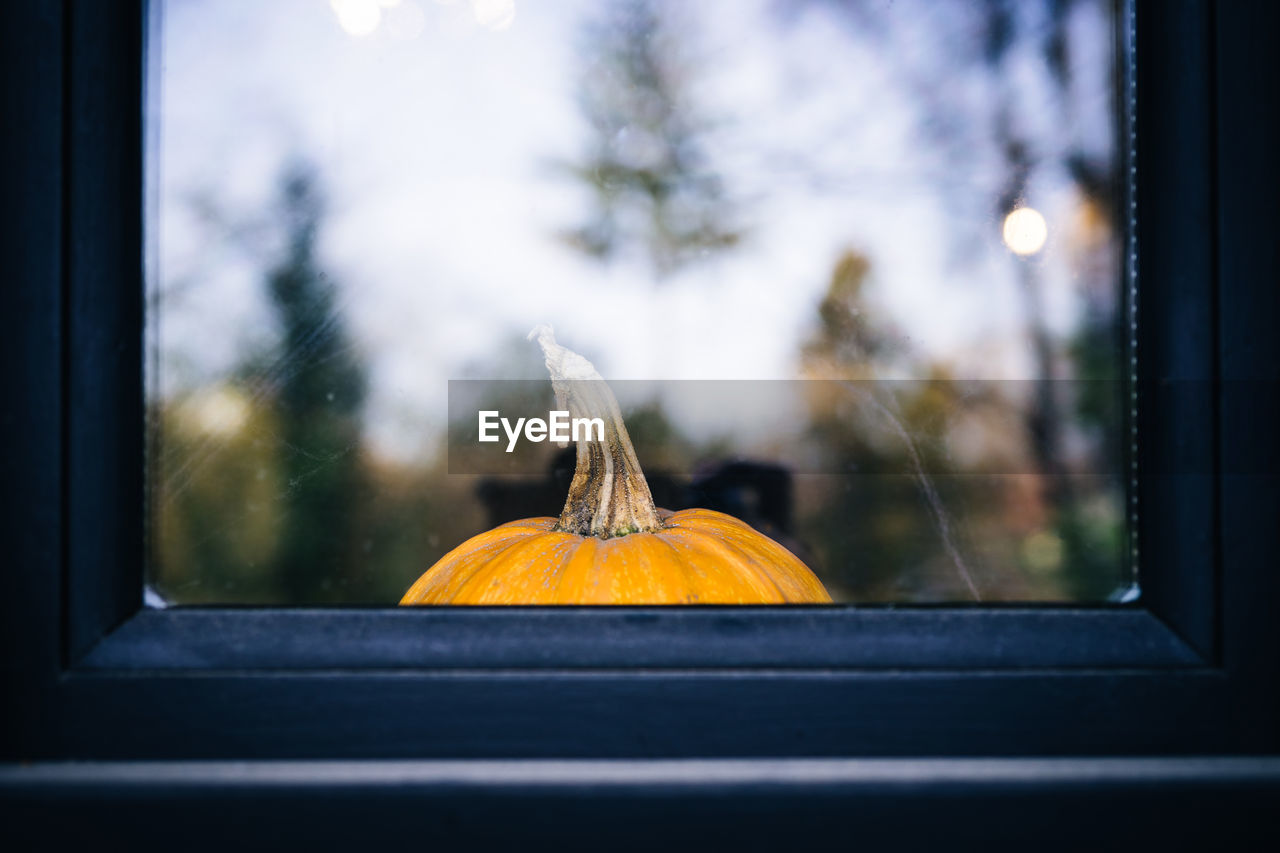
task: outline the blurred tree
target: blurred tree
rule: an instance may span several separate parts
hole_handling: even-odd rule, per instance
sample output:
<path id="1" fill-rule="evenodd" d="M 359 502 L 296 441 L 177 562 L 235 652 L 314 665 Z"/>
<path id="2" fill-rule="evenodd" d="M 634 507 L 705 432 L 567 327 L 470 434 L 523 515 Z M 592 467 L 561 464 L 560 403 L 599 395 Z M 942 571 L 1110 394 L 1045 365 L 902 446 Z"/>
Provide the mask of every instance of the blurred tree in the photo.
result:
<path id="1" fill-rule="evenodd" d="M 585 66 L 577 102 L 591 129 L 590 149 L 582 162 L 568 167 L 571 174 L 591 189 L 593 210 L 588 221 L 564 235 L 570 244 L 602 261 L 628 251 L 639 251 L 660 278 L 708 252 L 735 246 L 742 238 L 720 177 L 710 168 L 703 141 L 709 125 L 697 116 L 691 94 L 693 69 L 681 29 L 665 20 L 671 10 L 651 0 L 630 0 L 605 6 L 599 18 L 588 23 L 582 37 Z"/>
<path id="2" fill-rule="evenodd" d="M 327 214 L 319 177 L 305 162 L 297 161 L 282 170 L 275 202 L 254 213 L 229 212 L 214 190 L 192 197 L 192 207 L 209 233 L 210 256 L 239 250 L 258 268 L 275 332 L 265 340 L 244 340 L 237 365 L 225 376 L 204 380 L 198 386 L 152 405 L 153 588 L 174 603 L 394 603 L 423 570 L 468 535 L 484 530 L 482 509 L 473 496 L 474 478 L 449 475 L 444 453 L 415 465 L 378 458 L 362 446 L 360 416 L 366 392 L 366 369 L 346 329 L 337 289 L 322 268 L 317 242 Z M 216 264 L 191 274 L 192 287 L 199 287 Z M 181 290 L 167 289 L 159 300 L 183 298 Z"/>
<path id="3" fill-rule="evenodd" d="M 158 439 L 150 452 L 151 501 L 155 520 L 151 528 L 152 545 L 160 571 L 152 574 L 152 583 L 161 596 L 183 603 L 274 600 L 278 594 L 271 569 L 278 545 L 280 477 L 274 436 L 278 429 L 272 409 L 257 405 L 241 384 L 232 381 L 206 387 L 154 405 L 150 414 L 152 435 Z"/>
<path id="4" fill-rule="evenodd" d="M 1055 509 L 1054 528 L 1062 546 L 1062 563 L 1070 569 L 1068 583 L 1073 597 L 1096 600 L 1115 592 L 1122 578 L 1123 552 L 1118 519 L 1091 517 L 1065 447 L 1064 434 L 1080 421 L 1086 436 L 1094 440 L 1094 470 L 1112 473 L 1112 489 L 1123 483 L 1117 445 L 1123 426 L 1118 404 L 1122 384 L 1114 381 L 1122 353 L 1119 266 L 1097 269 L 1099 282 L 1086 285 L 1086 307 L 1081 323 L 1063 346 L 1048 329 L 1038 268 L 1027 259 L 1015 258 L 1029 337 L 1035 361 L 1035 393 L 1025 418 L 1031 446 L 1044 481 L 1047 499 Z M 1114 233 L 1115 171 L 1110 162 L 1088 154 L 1074 138 L 1065 145 L 1039 144 L 1040 163 L 1032 155 L 1034 143 L 1025 129 L 1031 122 L 1017 115 L 1018 101 L 1007 62 L 1020 21 L 1010 0 L 989 0 L 982 6 L 986 36 L 983 57 L 994 78 L 1001 81 L 1001 96 L 993 124 L 996 141 L 1005 161 L 1006 182 L 996 202 L 996 214 L 1001 217 L 1026 200 L 1031 173 L 1056 161 L 1073 177 L 1083 208 L 1105 218 L 1101 226 Z M 1038 44 L 1061 108 L 1069 113 L 1072 61 L 1068 22 L 1075 0 L 1047 0 Z M 1069 372 L 1059 365 L 1069 359 Z"/>
<path id="5" fill-rule="evenodd" d="M 363 488 L 359 416 L 366 389 L 365 370 L 348 338 L 332 285 L 320 268 L 315 245 L 325 213 L 317 176 L 309 166 L 298 160 L 281 171 L 278 201 L 264 216 L 228 215 L 212 191 L 193 198 L 193 209 L 211 232 L 210 247 L 238 249 L 262 267 L 264 288 L 276 328 L 275 343 L 246 351 L 230 374 L 161 404 L 155 415 L 161 429 L 156 480 L 158 588 L 180 601 L 230 601 L 300 603 L 344 599 L 354 570 L 355 512 Z"/>
<path id="6" fill-rule="evenodd" d="M 801 348 L 805 375 L 829 378 L 875 378 L 876 372 L 894 357 L 905 353 L 904 338 L 893 329 L 887 327 L 884 315 L 870 316 L 863 291 L 871 265 L 866 256 L 854 251 L 846 251 L 837 261 L 825 294 L 818 307 L 818 329 Z"/>
<path id="7" fill-rule="evenodd" d="M 359 415 L 366 393 L 366 371 L 350 341 L 335 300 L 334 287 L 320 267 L 316 250 L 317 236 L 324 214 L 324 203 L 313 169 L 297 162 L 286 169 L 282 179 L 279 217 L 285 231 L 283 257 L 266 275 L 267 290 L 280 332 L 274 399 L 279 426 L 283 483 L 282 527 L 275 565 L 282 595 L 289 601 L 342 600 L 342 579 L 352 546 L 352 520 L 362 492 Z"/>
<path id="8" fill-rule="evenodd" d="M 1061 542 L 1061 565 L 1069 569 L 1067 595 L 1089 601 L 1104 598 L 1125 584 L 1121 468 L 1123 342 L 1119 266 L 1113 250 L 1118 176 L 1111 148 L 1091 150 L 1080 131 L 1047 135 L 1036 111 L 1044 109 L 1043 98 L 1028 98 L 1027 58 L 1038 54 L 1053 103 L 1073 130 L 1085 126 L 1074 113 L 1078 47 L 1071 19 L 1090 0 L 984 0 L 932 15 L 950 32 L 939 51 L 906 50 L 899 36 L 919 22 L 905 20 L 901 9 L 872 0 L 808 0 L 837 8 L 890 57 L 901 85 L 922 105 L 921 139 L 935 145 L 953 163 L 973 162 L 986 150 L 996 155 L 995 184 L 949 183 L 955 201 L 966 211 L 957 221 L 984 230 L 1027 201 L 1036 175 L 1061 170 L 1074 181 L 1080 211 L 1095 236 L 1076 247 L 1090 256 L 1075 259 L 1085 307 L 1080 323 L 1065 340 L 1051 332 L 1043 297 L 1044 284 L 1037 261 L 1010 255 L 1018 285 L 1034 379 L 1024 414 L 1025 439 L 1040 479 L 1043 501 L 1053 509 L 1053 518 L 1041 535 Z M 980 102 L 965 96 L 960 81 L 975 80 L 992 96 Z M 1089 458 L 1068 452 L 1068 433 L 1085 439 Z M 989 233 L 963 240 L 965 255 L 990 242 Z M 1106 16 L 1107 4 L 1092 4 Z M 974 201 L 991 207 L 972 210 Z M 1077 477 L 1082 469 L 1095 476 Z"/>
<path id="9" fill-rule="evenodd" d="M 823 468 L 831 473 L 816 484 L 823 491 L 817 507 L 803 518 L 800 536 L 819 544 L 821 574 L 840 593 L 858 601 L 977 599 L 981 595 L 957 546 L 952 521 L 928 472 L 946 466 L 944 438 L 960 413 L 982 401 L 962 399 L 949 373 L 938 364 L 926 367 L 927 380 L 890 384 L 879 378 L 913 356 L 904 338 L 890 327 L 864 294 L 871 263 L 860 253 L 848 251 L 839 258 L 817 312 L 817 326 L 802 348 L 802 376 L 823 381 L 808 384 L 808 438 L 823 456 Z M 977 491 L 970 486 L 964 496 L 973 497 Z"/>
<path id="10" fill-rule="evenodd" d="M 1065 342 L 1056 340 L 1048 328 L 1038 268 L 1028 260 L 1015 257 L 1027 326 L 1035 363 L 1035 394 L 1026 415 L 1028 436 L 1054 512 L 1049 534 L 1061 542 L 1061 565 L 1069 570 L 1065 578 L 1070 596 L 1090 601 L 1105 598 L 1124 586 L 1123 511 L 1120 502 L 1124 486 L 1120 445 L 1123 428 L 1120 376 L 1124 350 L 1118 258 L 1106 249 L 1112 241 L 1093 239 L 1081 248 L 1093 257 L 1078 258 L 1086 306 L 1080 322 Z M 1093 217 L 1092 230 L 1115 234 L 1116 170 L 1107 154 L 1090 153 L 1077 135 L 1058 140 L 1033 140 L 1027 128 L 1033 123 L 1018 114 L 1020 104 L 1008 58 L 1020 28 L 1032 29 L 1010 0 L 988 0 L 982 6 L 986 37 L 983 58 L 1001 92 L 992 127 L 1005 163 L 1006 182 L 995 204 L 1000 217 L 1028 198 L 1028 184 L 1035 169 L 1062 168 L 1074 181 L 1083 217 Z M 1045 0 L 1040 28 L 1023 36 L 1038 46 L 1061 110 L 1071 116 L 1074 46 L 1069 27 L 1071 14 L 1080 0 Z M 1071 428 L 1092 442 L 1091 468 L 1105 477 L 1077 478 L 1063 438 Z"/>

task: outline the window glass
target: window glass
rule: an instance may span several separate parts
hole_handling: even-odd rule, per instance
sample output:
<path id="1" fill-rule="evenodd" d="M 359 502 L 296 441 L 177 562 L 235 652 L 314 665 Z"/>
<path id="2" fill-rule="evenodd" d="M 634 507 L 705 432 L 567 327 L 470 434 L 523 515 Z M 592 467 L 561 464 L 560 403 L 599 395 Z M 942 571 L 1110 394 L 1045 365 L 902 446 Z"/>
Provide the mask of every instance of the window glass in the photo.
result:
<path id="1" fill-rule="evenodd" d="M 518 518 L 561 515 L 576 451 L 522 432 L 516 441 L 478 442 L 480 412 L 545 419 L 556 404 L 533 327 L 550 323 L 559 343 L 585 356 L 612 385 L 655 501 L 670 510 L 701 506 L 736 516 L 804 561 L 836 602 L 1116 601 L 1135 594 L 1127 519 L 1126 331 L 1116 10 L 1104 0 L 939 3 L 904 0 L 634 0 L 537 3 L 524 0 L 171 0 L 154 4 L 148 57 L 148 599 L 151 603 L 394 604 L 433 563 L 472 536 Z"/>

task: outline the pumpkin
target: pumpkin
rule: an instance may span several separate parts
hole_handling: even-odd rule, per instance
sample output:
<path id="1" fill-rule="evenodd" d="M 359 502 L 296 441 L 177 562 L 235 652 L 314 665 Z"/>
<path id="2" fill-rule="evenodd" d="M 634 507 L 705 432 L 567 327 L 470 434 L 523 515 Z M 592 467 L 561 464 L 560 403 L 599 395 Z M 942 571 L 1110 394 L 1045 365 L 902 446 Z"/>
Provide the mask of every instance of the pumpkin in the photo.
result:
<path id="1" fill-rule="evenodd" d="M 671 512 L 656 508 L 612 392 L 588 360 L 557 344 L 550 328 L 542 325 L 531 333 L 542 347 L 560 409 L 568 409 L 571 418 L 600 417 L 605 424 L 603 440 L 577 441 L 576 469 L 561 517 L 517 520 L 478 534 L 446 554 L 411 586 L 399 603 L 406 604 L 621 604 L 625 605 L 830 603 L 831 598 L 817 577 L 787 549 L 730 515 L 702 508 Z"/>

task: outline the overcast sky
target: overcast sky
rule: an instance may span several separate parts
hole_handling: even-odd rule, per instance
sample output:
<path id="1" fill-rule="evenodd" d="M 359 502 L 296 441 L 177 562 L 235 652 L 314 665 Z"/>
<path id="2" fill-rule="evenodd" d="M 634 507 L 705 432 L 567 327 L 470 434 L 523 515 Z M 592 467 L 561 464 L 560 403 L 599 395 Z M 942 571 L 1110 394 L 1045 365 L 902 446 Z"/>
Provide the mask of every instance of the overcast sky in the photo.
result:
<path id="1" fill-rule="evenodd" d="M 152 71 L 153 287 L 159 287 L 159 391 L 167 395 L 220 379 L 250 347 L 272 339 L 260 258 L 213 233 L 192 214 L 191 197 L 204 194 L 232 217 L 260 218 L 278 189 L 280 166 L 295 154 L 316 164 L 331 204 L 318 250 L 372 379 L 365 423 L 376 450 L 407 460 L 432 450 L 444 418 L 446 382 L 489 364 L 490 379 L 530 375 L 541 363 L 532 343 L 521 366 L 511 342 L 541 322 L 553 324 L 562 343 L 589 355 L 606 378 L 793 378 L 834 265 L 845 249 L 859 250 L 872 262 L 867 296 L 924 358 L 945 359 L 968 378 L 1026 378 L 1032 369 L 1016 288 L 1016 263 L 1036 263 L 1051 328 L 1065 335 L 1080 319 L 1082 285 L 1070 239 L 1080 203 L 1067 176 L 1052 164 L 1034 171 L 1027 200 L 1048 220 L 1049 242 L 1031 261 L 1016 261 L 1001 242 L 1001 216 L 990 200 L 1003 178 L 988 133 L 999 83 L 980 68 L 953 69 L 949 41 L 972 32 L 962 3 L 869 3 L 890 29 L 873 37 L 821 2 L 781 15 L 778 2 L 728 0 L 678 4 L 683 34 L 700 70 L 692 95 L 718 122 L 706 145 L 752 232 L 746 244 L 657 282 L 642 263 L 598 264 L 556 239 L 556 232 L 584 223 L 589 195 L 552 165 L 581 159 L 589 150 L 589 128 L 576 103 L 583 16 L 598 4 L 576 0 L 399 1 L 340 9 L 326 0 L 172 0 L 159 5 Z M 1111 44 L 1102 4 L 1084 3 L 1071 21 L 1077 75 L 1069 104 L 1056 100 L 1036 41 L 1015 44 L 1009 66 L 1022 117 L 1048 165 L 1068 142 L 1103 154 L 1111 149 Z M 959 159 L 920 135 L 930 118 L 918 93 L 922 77 L 972 119 L 973 143 Z M 1025 32 L 1035 31 L 1038 4 L 1020 5 Z"/>

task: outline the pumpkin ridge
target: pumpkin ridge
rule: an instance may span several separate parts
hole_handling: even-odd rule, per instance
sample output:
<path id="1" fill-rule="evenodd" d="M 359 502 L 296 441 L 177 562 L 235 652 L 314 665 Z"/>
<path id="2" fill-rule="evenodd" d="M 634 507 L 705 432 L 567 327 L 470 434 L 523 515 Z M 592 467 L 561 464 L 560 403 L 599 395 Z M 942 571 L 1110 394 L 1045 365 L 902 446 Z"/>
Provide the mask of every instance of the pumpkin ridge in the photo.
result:
<path id="1" fill-rule="evenodd" d="M 584 542 L 578 537 L 567 537 L 547 546 L 544 551 L 521 564 L 512 565 L 517 556 L 511 555 L 504 559 L 502 568 L 511 581 L 502 588 L 500 596 L 503 600 L 489 603 L 511 603 L 512 600 L 529 604 L 553 604 L 565 601 L 560 591 L 564 581 L 564 570 Z M 486 590 L 494 589 L 490 585 Z"/>
<path id="2" fill-rule="evenodd" d="M 447 598 L 450 602 L 456 598 L 480 570 L 496 561 L 513 548 L 529 540 L 531 536 L 539 535 L 540 531 L 532 530 L 515 534 L 492 554 L 473 551 L 465 555 L 466 564 L 460 561 L 451 565 L 436 565 L 425 574 L 424 579 L 433 575 L 442 577 L 441 585 L 437 589 L 443 594 L 445 590 L 452 589 Z M 462 547 L 486 534 L 481 534 L 465 542 Z M 471 557 L 475 558 L 474 563 L 469 561 Z M 425 601 L 421 603 L 437 603 Z"/>
<path id="3" fill-rule="evenodd" d="M 471 537 L 447 553 L 423 573 L 402 597 L 400 604 L 421 603 L 429 591 L 433 591 L 441 584 L 447 583 L 455 579 L 448 576 L 457 570 L 459 566 L 468 564 L 472 561 L 481 562 L 488 557 L 484 550 L 505 541 L 509 544 L 514 544 L 525 537 L 526 533 L 505 529 L 503 526 Z M 494 537 L 494 542 L 480 541 L 501 530 L 505 535 Z"/>
<path id="4" fill-rule="evenodd" d="M 700 583 L 700 579 L 695 577 L 694 568 L 690 563 L 685 554 L 681 553 L 680 549 L 663 533 L 654 537 L 673 553 L 672 563 L 680 568 L 685 580 L 685 596 L 696 595 L 700 603 L 709 603 L 701 601 L 706 595 L 706 591 L 700 588 L 705 584 Z M 710 580 L 704 573 L 703 578 Z"/>
<path id="5" fill-rule="evenodd" d="M 598 546 L 593 537 L 583 537 L 580 542 L 574 543 L 559 566 L 557 582 L 553 594 L 553 601 L 563 601 L 561 592 L 570 576 L 570 570 L 576 561 L 584 561 L 588 564 L 584 573 L 584 582 L 581 586 L 582 592 L 576 598 L 583 598 L 585 591 L 585 580 L 595 562 Z"/>
<path id="6" fill-rule="evenodd" d="M 668 523 L 672 530 L 680 530 L 704 536 L 713 534 L 762 568 L 771 583 L 778 588 L 786 601 L 815 602 L 829 602 L 830 598 L 825 589 L 803 562 L 784 546 L 737 518 L 714 510 L 696 508 L 682 511 L 672 516 Z"/>
<path id="7" fill-rule="evenodd" d="M 718 537 L 716 541 L 739 555 L 743 564 L 766 580 L 777 592 L 783 602 L 793 601 L 793 596 L 783 586 L 777 576 L 779 569 L 775 560 L 768 559 L 759 559 L 764 555 L 752 547 L 754 542 L 744 542 L 737 538 L 724 538 Z M 755 536 L 763 536 L 757 531 L 750 527 L 751 534 Z M 704 531 L 703 536 L 708 537 L 710 533 Z"/>
<path id="8" fill-rule="evenodd" d="M 452 579 L 448 587 L 448 596 L 441 598 L 441 602 L 456 605 L 480 603 L 463 600 L 465 596 L 469 596 L 473 583 L 477 581 L 482 574 L 492 569 L 493 566 L 502 564 L 501 558 L 513 550 L 528 544 L 529 539 L 522 537 L 494 554 L 463 567 L 462 571 Z"/>
<path id="9" fill-rule="evenodd" d="M 675 598 L 671 592 L 671 580 L 661 570 L 652 553 L 655 542 L 653 535 L 635 534 L 636 538 L 620 537 L 609 540 L 603 547 L 605 566 L 610 573 L 612 585 L 616 590 L 620 585 L 626 590 L 619 595 L 622 601 L 639 604 L 666 604 Z"/>
<path id="10" fill-rule="evenodd" d="M 738 547 L 756 556 L 758 562 L 772 567 L 775 583 L 781 576 L 792 589 L 793 597 L 788 600 L 809 601 L 818 598 L 814 603 L 830 603 L 830 596 L 809 568 L 795 554 L 772 538 L 748 526 L 753 536 L 730 540 Z"/>
<path id="11" fill-rule="evenodd" d="M 792 554 L 765 534 L 740 519 L 717 511 L 698 508 L 685 511 L 688 515 L 680 521 L 687 522 L 679 528 L 690 534 L 701 536 L 711 536 L 738 551 L 743 558 L 750 560 L 767 570 L 781 567 L 783 560 L 775 549 L 781 549 L 786 559 L 796 559 Z"/>
<path id="12" fill-rule="evenodd" d="M 727 587 L 746 587 L 760 603 L 779 603 L 787 601 L 779 588 L 764 574 L 754 566 L 743 566 L 739 555 L 723 541 L 703 535 L 698 531 L 685 528 L 673 537 L 691 551 L 701 554 L 708 564 L 718 568 L 717 574 L 724 576 L 723 584 Z M 769 601 L 770 587 L 777 595 L 776 601 Z M 741 589 L 734 589 L 734 594 L 741 597 Z"/>
<path id="13" fill-rule="evenodd" d="M 726 539 L 726 546 L 737 550 L 752 567 L 761 567 L 761 570 L 778 591 L 784 601 L 803 600 L 804 589 L 791 578 L 784 561 L 777 559 L 778 555 L 771 553 L 772 549 L 763 549 L 755 540 L 743 541 L 736 539 Z M 754 535 L 769 542 L 773 542 L 759 532 L 752 529 Z M 788 583 L 784 584 L 778 577 L 783 577 Z"/>
<path id="14" fill-rule="evenodd" d="M 545 543 L 540 541 L 541 535 L 526 539 L 511 548 L 506 549 L 491 560 L 484 563 L 461 585 L 455 601 L 461 604 L 469 604 L 504 603 L 502 602 L 485 602 L 485 597 L 490 593 L 490 587 L 485 585 L 494 575 L 505 571 L 518 557 L 524 559 L 524 549 L 537 549 L 545 552 L 563 544 L 565 540 L 555 543 Z M 531 563 L 527 565 L 517 565 L 515 575 L 520 578 L 532 567 Z M 476 601 L 458 601 L 463 595 L 469 594 L 471 590 L 475 590 Z"/>

